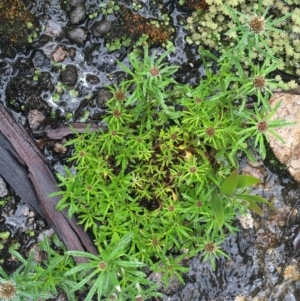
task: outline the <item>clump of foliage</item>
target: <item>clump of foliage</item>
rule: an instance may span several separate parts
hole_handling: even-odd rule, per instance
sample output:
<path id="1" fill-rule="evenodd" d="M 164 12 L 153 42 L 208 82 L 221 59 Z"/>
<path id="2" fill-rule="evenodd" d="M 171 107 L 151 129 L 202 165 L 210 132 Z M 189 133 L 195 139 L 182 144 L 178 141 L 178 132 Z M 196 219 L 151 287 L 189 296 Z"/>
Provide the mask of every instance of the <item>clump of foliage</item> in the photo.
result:
<path id="1" fill-rule="evenodd" d="M 251 159 L 252 155 L 248 148 L 247 140 L 253 139 L 253 144 L 260 150 L 261 156 L 265 156 L 264 137 L 266 133 L 274 134 L 272 127 L 285 124 L 280 121 L 269 121 L 274 110 L 270 110 L 267 100 L 271 91 L 265 87 L 256 88 L 254 80 L 236 78 L 235 74 L 232 70 L 232 61 L 236 58 L 228 51 L 229 57 L 222 57 L 219 71 L 215 74 L 207 67 L 206 76 L 196 87 L 185 86 L 177 83 L 173 77 L 178 67 L 168 65 L 165 60 L 172 50 L 163 53 L 150 55 L 146 46 L 142 59 L 135 51 L 128 56 L 132 69 L 120 63 L 121 68 L 128 73 L 129 77 L 118 85 L 109 88 L 114 96 L 107 102 L 107 112 L 104 119 L 108 129 L 95 133 L 78 134 L 66 144 L 76 147 L 70 161 L 74 163 L 75 173 L 66 168 L 66 175 L 57 175 L 64 190 L 54 194 L 63 194 L 57 209 L 69 208 L 69 216 L 76 214 L 84 229 L 93 233 L 100 254 L 105 253 L 109 244 L 116 245 L 124 235 L 131 235 L 131 239 L 123 251 L 127 256 L 145 264 L 155 271 L 163 271 L 166 282 L 175 275 L 183 281 L 180 273 L 187 270 L 181 264 L 183 259 L 189 258 L 200 252 L 214 265 L 216 256 L 224 255 L 220 247 L 227 231 L 234 232 L 232 224 L 236 214 L 245 213 L 249 208 L 258 213 L 263 213 L 257 203 L 269 203 L 262 198 L 250 195 L 246 187 L 258 183 L 253 177 L 239 178 L 234 168 L 238 166 L 239 155 L 242 151 Z M 245 91 L 257 99 L 253 109 L 246 108 Z M 203 51 L 203 61 L 206 66 L 208 58 L 217 61 L 217 58 Z M 110 292 L 118 295 L 116 290 Z M 178 255 L 172 257 L 170 253 Z M 103 295 L 109 297 L 108 292 Z M 88 266 L 93 269 L 92 263 Z"/>
<path id="2" fill-rule="evenodd" d="M 69 161 L 74 165 L 63 174 L 58 174 L 63 190 L 52 194 L 62 196 L 57 209 L 69 208 L 69 217 L 75 214 L 85 230 L 92 233 L 100 255 L 96 256 L 82 252 L 69 252 L 70 255 L 86 257 L 91 261 L 71 269 L 66 275 L 80 275 L 83 280 L 73 287 L 72 292 L 87 285 L 91 287 L 87 301 L 95 294 L 100 298 L 124 300 L 143 300 L 152 294 L 153 287 L 145 281 L 144 274 L 139 274 L 142 264 L 154 271 L 163 271 L 166 284 L 175 275 L 183 282 L 182 273 L 186 271 L 182 261 L 199 253 L 215 267 L 215 258 L 224 254 L 220 246 L 228 233 L 237 230 L 231 225 L 237 214 L 245 213 L 250 209 L 258 214 L 262 214 L 260 203 L 270 204 L 261 197 L 250 195 L 248 187 L 259 182 L 251 176 L 240 176 L 237 172 L 240 155 L 245 154 L 251 161 L 253 152 L 259 152 L 263 159 L 266 155 L 265 142 L 266 134 L 276 135 L 273 128 L 287 123 L 271 119 L 280 103 L 272 110 L 267 102 L 273 90 L 279 84 L 269 79 L 269 74 L 278 67 L 279 62 L 271 52 L 267 44 L 263 43 L 257 48 L 264 59 L 263 65 L 254 56 L 256 43 L 263 41 L 265 35 L 260 36 L 260 32 L 253 32 L 247 39 L 248 43 L 243 43 L 247 28 L 237 25 L 236 47 L 230 48 L 219 58 L 200 48 L 200 52 L 207 74 L 196 87 L 178 84 L 173 77 L 178 68 L 167 63 L 166 59 L 173 49 L 160 53 L 150 52 L 146 45 L 142 53 L 135 51 L 129 55 L 130 68 L 119 62 L 120 67 L 128 74 L 128 78 L 110 88 L 113 97 L 106 103 L 107 109 L 104 119 L 108 129 L 93 133 L 78 134 L 66 144 L 74 146 L 74 152 Z M 218 65 L 218 72 L 212 72 L 211 64 Z M 244 72 L 244 60 L 251 68 Z M 127 287 L 133 288 L 127 296 Z"/>
<path id="3" fill-rule="evenodd" d="M 16 301 L 35 300 L 46 300 L 55 297 L 61 289 L 68 295 L 68 300 L 73 301 L 77 300 L 75 294 L 71 293 L 71 289 L 77 282 L 77 277 L 63 275 L 65 272 L 70 270 L 74 265 L 72 258 L 67 255 L 62 256 L 61 254 L 53 250 L 50 246 L 50 240 L 45 236 L 45 240 L 40 242 L 39 247 L 44 251 L 46 255 L 42 262 L 38 263 L 35 259 L 35 252 L 31 251 L 29 256 L 26 260 L 19 252 L 10 248 L 10 252 L 14 261 L 19 264 L 18 268 L 11 274 L 9 274 L 0 266 L 0 300 L 12 300 Z M 58 241 L 55 237 L 56 247 L 64 248 L 63 244 Z"/>
<path id="4" fill-rule="evenodd" d="M 169 19 L 167 15 L 163 15 L 161 20 L 154 18 L 146 17 L 138 13 L 134 13 L 128 8 L 122 5 L 121 8 L 118 13 L 119 13 L 119 18 L 114 21 L 112 25 L 113 29 L 107 36 L 107 47 L 112 51 L 116 49 L 120 49 L 122 45 L 127 46 L 131 45 L 136 42 L 141 38 L 145 38 L 148 39 L 148 43 L 152 45 L 160 45 L 164 43 L 169 40 L 174 31 L 174 30 L 169 23 Z"/>
<path id="5" fill-rule="evenodd" d="M 191 44 L 202 45 L 221 52 L 226 52 L 235 45 L 235 41 L 239 38 L 238 34 L 234 29 L 238 26 L 239 28 L 244 27 L 244 32 L 245 36 L 253 33 L 253 27 L 261 27 L 261 37 L 265 32 L 267 35 L 267 39 L 259 41 L 258 46 L 260 49 L 262 43 L 269 48 L 273 55 L 280 59 L 278 68 L 286 72 L 300 76 L 300 66 L 299 62 L 300 54 L 300 42 L 299 38 L 300 28 L 300 12 L 298 0 L 285 1 L 253 0 L 243 0 L 239 1 L 235 0 L 205 0 L 209 7 L 205 10 L 201 9 L 197 9 L 186 19 L 185 28 L 188 33 L 187 42 Z M 263 61 L 264 57 L 254 44 L 255 48 L 252 51 L 255 58 Z M 295 88 L 295 84 L 292 81 L 291 88 Z M 242 54 L 245 59 L 248 54 Z M 273 26 L 271 30 L 267 26 Z M 187 1 L 183 1 L 185 6 Z"/>
<path id="6" fill-rule="evenodd" d="M 37 27 L 37 23 L 33 15 L 31 14 L 22 1 L 18 0 L 10 0 L 6 1 L 0 1 L 0 19 L 1 21 L 0 26 L 1 46 L 4 47 L 10 46 L 21 45 L 27 42 L 27 37 L 30 36 L 35 33 L 35 28 Z"/>
<path id="7" fill-rule="evenodd" d="M 60 292 L 64 292 L 69 301 L 77 301 L 79 296 L 75 294 L 79 289 L 83 290 L 89 287 L 92 287 L 84 300 L 90 301 L 96 292 L 99 296 L 97 300 L 102 296 L 107 295 L 107 299 L 100 299 L 105 301 L 120 300 L 133 300 L 142 301 L 138 297 L 142 295 L 146 298 L 161 295 L 155 291 L 155 285 L 145 277 L 147 275 L 138 269 L 146 265 L 129 256 L 124 252 L 131 239 L 131 233 L 122 237 L 122 238 L 116 245 L 108 245 L 105 251 L 101 255 L 97 256 L 83 252 L 73 251 L 67 252 L 64 246 L 54 234 L 52 241 L 45 236 L 43 241 L 39 242 L 37 249 L 31 251 L 29 256 L 26 260 L 20 253 L 13 249 L 9 249 L 13 259 L 19 266 L 13 273 L 9 274 L 0 266 L 0 300 L 12 300 L 16 301 L 37 300 L 48 300 L 56 297 Z M 79 266 L 76 266 L 71 256 L 82 256 L 87 257 L 90 261 Z M 36 255 L 35 251 L 45 255 L 41 262 L 35 259 L 41 257 Z M 119 280 L 122 275 L 122 281 Z M 64 254 L 60 254 L 63 250 Z"/>

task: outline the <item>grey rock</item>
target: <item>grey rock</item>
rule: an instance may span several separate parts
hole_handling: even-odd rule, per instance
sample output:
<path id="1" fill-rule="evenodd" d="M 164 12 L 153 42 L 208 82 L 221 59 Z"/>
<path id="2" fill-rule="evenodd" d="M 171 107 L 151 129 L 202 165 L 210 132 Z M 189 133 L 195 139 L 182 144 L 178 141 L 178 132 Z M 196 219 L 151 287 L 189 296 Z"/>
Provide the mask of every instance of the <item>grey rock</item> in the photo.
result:
<path id="1" fill-rule="evenodd" d="M 68 31 L 68 35 L 69 39 L 75 42 L 80 45 L 84 45 L 85 42 L 87 38 L 87 34 L 88 34 L 86 29 L 80 27 L 76 27 Z"/>
<path id="2" fill-rule="evenodd" d="M 87 82 L 94 85 L 98 84 L 100 81 L 98 77 L 92 74 L 87 74 L 86 79 Z"/>
<path id="3" fill-rule="evenodd" d="M 59 23 L 52 20 L 48 20 L 45 25 L 45 31 L 44 29 L 45 34 L 50 36 L 52 37 L 56 37 L 61 33 L 62 29 L 61 23 L 60 25 Z"/>
<path id="4" fill-rule="evenodd" d="M 52 59 L 52 55 L 57 47 L 58 47 L 58 44 L 55 42 L 49 42 L 42 46 L 41 49 L 46 57 L 50 59 Z"/>
<path id="5" fill-rule="evenodd" d="M 45 63 L 45 62 L 47 59 L 45 55 L 41 51 L 37 51 L 34 56 L 32 60 L 34 67 L 42 67 Z"/>
<path id="6" fill-rule="evenodd" d="M 73 59 L 74 57 L 75 59 L 76 53 L 76 49 L 72 47 L 70 48 L 69 49 L 69 57 Z"/>
<path id="7" fill-rule="evenodd" d="M 85 0 L 69 0 L 69 5 L 75 7 L 81 5 L 85 3 Z"/>
<path id="8" fill-rule="evenodd" d="M 70 11 L 70 20 L 71 24 L 78 24 L 83 22 L 86 18 L 86 9 L 84 5 L 80 5 L 75 7 Z"/>
<path id="9" fill-rule="evenodd" d="M 3 197 L 7 195 L 8 193 L 8 191 L 5 183 L 3 179 L 2 178 L 1 176 L 0 178 L 0 197 Z"/>
<path id="10" fill-rule="evenodd" d="M 105 88 L 101 88 L 98 93 L 97 96 L 97 103 L 99 107 L 104 108 L 107 101 L 112 98 L 112 94 L 109 90 Z"/>
<path id="11" fill-rule="evenodd" d="M 92 25 L 91 30 L 93 36 L 97 37 L 101 37 L 105 35 L 110 32 L 112 28 L 112 24 L 111 22 L 106 20 L 101 20 L 103 21 L 97 21 Z"/>
<path id="12" fill-rule="evenodd" d="M 65 69 L 61 73 L 61 81 L 65 84 L 69 86 L 75 86 L 75 85 L 77 81 L 78 76 L 76 67 L 72 65 L 67 65 Z"/>

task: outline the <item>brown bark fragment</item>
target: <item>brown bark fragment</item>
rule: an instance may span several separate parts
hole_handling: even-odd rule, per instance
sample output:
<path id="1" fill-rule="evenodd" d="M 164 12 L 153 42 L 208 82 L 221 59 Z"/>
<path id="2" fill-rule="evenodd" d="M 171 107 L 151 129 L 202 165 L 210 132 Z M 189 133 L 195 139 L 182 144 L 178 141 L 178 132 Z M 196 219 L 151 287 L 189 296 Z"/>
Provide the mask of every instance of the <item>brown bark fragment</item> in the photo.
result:
<path id="1" fill-rule="evenodd" d="M 31 137 L 21 125 L 17 123 L 0 103 L 0 138 L 0 173 L 25 202 L 38 213 L 44 217 L 49 224 L 53 228 L 69 250 L 87 251 L 97 255 L 97 251 L 89 237 L 77 224 L 75 218 L 68 219 L 66 210 L 62 212 L 56 210 L 55 207 L 60 199 L 59 196 L 48 198 L 49 194 L 59 189 L 56 186 L 56 181 L 50 169 L 44 161 L 43 156 Z M 86 261 L 86 258 L 81 258 L 77 257 L 74 259 L 78 262 Z"/>

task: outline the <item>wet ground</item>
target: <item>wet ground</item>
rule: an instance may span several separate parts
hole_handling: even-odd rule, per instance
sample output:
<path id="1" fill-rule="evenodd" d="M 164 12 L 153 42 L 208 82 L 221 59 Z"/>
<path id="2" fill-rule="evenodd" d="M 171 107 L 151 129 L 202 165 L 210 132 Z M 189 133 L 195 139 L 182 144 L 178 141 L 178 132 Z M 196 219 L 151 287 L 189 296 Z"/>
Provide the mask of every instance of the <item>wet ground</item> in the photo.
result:
<path id="1" fill-rule="evenodd" d="M 99 11 L 101 1 L 94 0 L 84 2 L 88 13 L 99 12 L 96 18 L 90 20 L 87 16 L 81 21 L 71 21 L 71 12 L 75 8 L 59 0 L 47 1 L 40 0 L 26 3 L 37 19 L 41 27 L 37 38 L 30 44 L 17 49 L 4 47 L 0 55 L 0 100 L 11 111 L 15 118 L 27 128 L 37 140 L 42 141 L 44 155 L 54 171 L 60 171 L 69 153 L 63 153 L 54 148 L 54 143 L 63 141 L 43 140 L 43 132 L 30 128 L 27 117 L 30 110 L 36 109 L 43 113 L 46 118 L 57 124 L 77 121 L 100 122 L 103 109 L 99 92 L 105 85 L 116 83 L 124 76 L 117 64 L 117 60 L 127 61 L 126 56 L 131 50 L 131 46 L 109 53 L 106 46 L 106 38 L 93 34 L 93 26 L 104 19 L 112 22 L 121 16 L 109 16 L 105 18 Z M 247 220 L 241 218 L 236 221 L 236 226 L 241 229 L 236 236 L 229 235 L 223 248 L 231 259 L 220 259 L 214 272 L 208 263 L 203 263 L 200 256 L 189 261 L 190 270 L 185 277 L 186 284 L 182 286 L 175 283 L 168 291 L 162 300 L 183 301 L 196 300 L 210 301 L 233 300 L 237 301 L 254 300 L 287 301 L 300 300 L 300 284 L 299 257 L 292 258 L 294 254 L 293 237 L 300 222 L 300 200 L 298 203 L 300 188 L 275 161 L 270 161 L 255 168 L 244 163 L 244 172 L 259 176 L 263 184 L 255 188 L 254 193 L 258 193 L 272 202 L 276 209 L 264 208 L 264 214 L 262 218 L 250 213 Z M 27 208 L 6 184 L 1 184 L 0 188 L 7 186 L 9 195 L 4 194 L 0 201 L 9 200 L 1 209 L 0 232 L 10 232 L 10 239 L 1 238 L 0 243 L 4 246 L 0 251 L 1 264 L 8 269 L 13 269 L 14 265 L 7 251 L 8 245 L 15 244 L 19 251 L 26 255 L 31 247 L 37 242 L 38 236 L 47 229 L 46 223 Z M 182 66 L 176 76 L 178 81 L 195 85 L 202 76 L 203 70 L 195 47 L 186 44 L 184 39 L 185 33 L 179 21 L 186 19 L 189 13 L 181 10 L 171 1 L 159 1 L 158 8 L 153 9 L 146 2 L 142 2 L 141 12 L 146 16 L 154 18 L 164 13 L 170 17 L 172 26 L 175 30 L 171 38 L 176 48 L 173 56 L 169 58 L 171 63 Z M 76 28 L 82 29 L 75 38 L 69 33 Z M 64 75 L 66 68 L 70 73 Z M 126 1 L 121 2 L 126 5 Z"/>
<path id="2" fill-rule="evenodd" d="M 268 300 L 289 301 L 300 300 L 300 285 L 299 256 L 294 258 L 295 252 L 293 246 L 294 238 L 299 222 L 299 212 L 300 208 L 299 199 L 300 190 L 297 184 L 292 181 L 284 170 L 275 169 L 269 164 L 254 169 L 250 166 L 245 166 L 243 170 L 261 177 L 263 184 L 254 189 L 253 193 L 257 193 L 270 200 L 275 207 L 276 211 L 265 208 L 263 219 L 252 213 L 246 218 L 240 218 L 236 225 L 241 229 L 235 236 L 229 235 L 223 247 L 230 259 L 219 259 L 215 273 L 213 272 L 209 264 L 201 262 L 201 257 L 194 257 L 189 264 L 190 270 L 186 276 L 186 285 L 172 296 L 167 296 L 162 300 L 183 301 L 199 300 L 204 301 L 240 301 L 253 300 L 257 301 Z"/>

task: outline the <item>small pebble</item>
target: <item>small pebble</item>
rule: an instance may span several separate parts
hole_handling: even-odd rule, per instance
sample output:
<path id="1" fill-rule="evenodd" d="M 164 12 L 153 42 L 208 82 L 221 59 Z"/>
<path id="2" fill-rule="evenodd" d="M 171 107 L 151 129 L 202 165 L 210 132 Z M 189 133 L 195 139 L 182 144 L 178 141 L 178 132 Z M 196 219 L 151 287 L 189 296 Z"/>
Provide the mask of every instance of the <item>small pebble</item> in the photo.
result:
<path id="1" fill-rule="evenodd" d="M 241 224 L 244 229 L 251 229 L 253 228 L 254 220 L 252 217 L 251 213 L 247 213 L 247 214 L 239 216 L 239 220 Z"/>
<path id="2" fill-rule="evenodd" d="M 75 6 L 83 5 L 85 2 L 85 0 L 69 0 L 69 1 L 70 6 L 77 7 Z"/>
<path id="3" fill-rule="evenodd" d="M 80 5 L 75 7 L 70 11 L 70 20 L 71 24 L 78 24 L 83 22 L 86 18 L 86 9 L 84 5 Z"/>
<path id="4" fill-rule="evenodd" d="M 58 153 L 65 153 L 67 150 L 67 148 L 63 146 L 63 145 L 59 143 L 55 143 L 54 146 L 54 151 Z"/>
<path id="5" fill-rule="evenodd" d="M 111 31 L 112 27 L 112 26 L 111 22 L 106 20 L 101 20 L 103 21 L 99 21 L 95 22 L 91 28 L 92 35 L 96 37 L 101 37 L 105 35 Z"/>
<path id="6" fill-rule="evenodd" d="M 68 86 L 75 86 L 76 83 L 78 78 L 77 70 L 75 66 L 71 65 L 67 65 L 65 69 L 61 73 L 61 81 Z"/>
<path id="7" fill-rule="evenodd" d="M 65 57 L 66 59 L 67 53 L 61 46 L 58 46 L 55 50 L 52 56 L 54 61 L 56 62 L 60 62 L 64 61 Z"/>
<path id="8" fill-rule="evenodd" d="M 298 281 L 300 278 L 300 276 L 299 267 L 295 265 L 288 265 L 285 269 L 283 275 L 284 279 L 292 281 Z"/>
<path id="9" fill-rule="evenodd" d="M 38 129 L 42 122 L 45 118 L 45 117 L 42 113 L 35 109 L 33 110 L 31 110 L 28 112 L 27 119 L 29 123 L 30 128 L 33 129 Z"/>
<path id="10" fill-rule="evenodd" d="M 68 35 L 69 39 L 80 45 L 84 45 L 85 42 L 87 38 L 88 32 L 87 34 L 87 30 L 81 27 L 77 27 L 68 31 Z"/>
<path id="11" fill-rule="evenodd" d="M 105 105 L 108 100 L 112 98 L 113 95 L 112 94 L 107 88 L 101 88 L 98 93 L 97 96 L 97 103 L 99 107 L 104 108 L 105 108 Z"/>
<path id="12" fill-rule="evenodd" d="M 0 197 L 6 197 L 4 196 L 8 195 L 8 191 L 5 183 L 3 179 L 2 178 L 1 176 L 0 178 Z"/>

